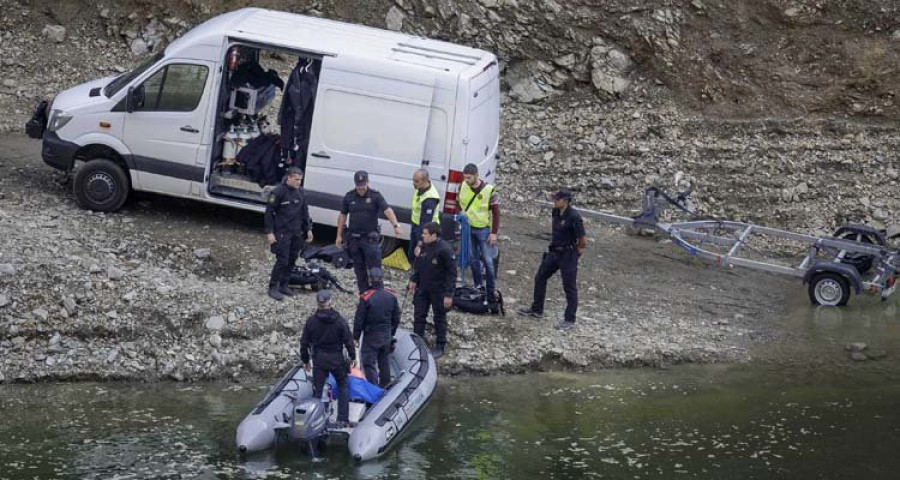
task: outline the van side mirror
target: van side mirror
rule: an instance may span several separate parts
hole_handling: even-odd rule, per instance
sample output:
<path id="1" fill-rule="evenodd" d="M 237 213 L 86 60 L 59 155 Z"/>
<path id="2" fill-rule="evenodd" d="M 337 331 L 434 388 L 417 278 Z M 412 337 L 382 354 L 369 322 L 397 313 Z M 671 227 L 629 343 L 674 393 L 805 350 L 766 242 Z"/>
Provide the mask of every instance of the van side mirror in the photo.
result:
<path id="1" fill-rule="evenodd" d="M 127 92 L 126 99 L 126 110 L 128 113 L 132 113 L 138 108 L 142 107 L 144 103 L 144 87 L 145 86 L 141 85 L 137 87 L 129 87 Z"/>
<path id="2" fill-rule="evenodd" d="M 129 87 L 127 91 L 125 102 L 125 109 L 127 113 L 132 113 L 134 110 L 134 99 L 133 101 L 134 93 L 134 87 Z"/>

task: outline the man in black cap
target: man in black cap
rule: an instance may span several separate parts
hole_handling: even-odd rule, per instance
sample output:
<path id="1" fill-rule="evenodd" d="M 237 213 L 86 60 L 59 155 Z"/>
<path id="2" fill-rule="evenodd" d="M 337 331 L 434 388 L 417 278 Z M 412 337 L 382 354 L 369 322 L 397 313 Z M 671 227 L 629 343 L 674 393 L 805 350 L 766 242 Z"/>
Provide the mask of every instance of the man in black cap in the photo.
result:
<path id="1" fill-rule="evenodd" d="M 552 213 L 552 239 L 547 253 L 544 254 L 541 264 L 535 276 L 534 283 L 533 304 L 529 307 L 523 307 L 518 310 L 520 314 L 542 319 L 546 292 L 547 281 L 556 271 L 560 269 L 567 303 L 563 320 L 555 328 L 562 330 L 567 330 L 575 326 L 575 316 L 578 304 L 576 279 L 579 259 L 587 245 L 585 230 L 580 213 L 571 206 L 573 195 L 569 188 L 564 187 L 552 195 L 554 206 Z"/>
<path id="2" fill-rule="evenodd" d="M 400 308 L 396 297 L 393 292 L 384 288 L 383 279 L 383 271 L 379 268 L 373 268 L 368 275 L 371 288 L 361 295 L 355 315 L 353 333 L 354 341 L 358 344 L 360 337 L 364 335 L 361 348 L 361 359 L 366 378 L 371 383 L 386 387 L 390 382 L 391 378 L 388 358 L 400 320 Z"/>
<path id="3" fill-rule="evenodd" d="M 341 247 L 344 239 L 344 226 L 349 214 L 349 218 L 347 250 L 352 259 L 359 293 L 367 291 L 369 284 L 367 273 L 370 269 L 381 266 L 381 253 L 379 243 L 379 233 L 378 216 L 382 212 L 392 225 L 396 237 L 400 238 L 402 234 L 396 216 L 381 194 L 376 190 L 369 188 L 367 172 L 360 170 L 354 174 L 355 189 L 350 191 L 344 196 L 340 213 L 337 222 L 336 246 Z"/>
<path id="4" fill-rule="evenodd" d="M 440 238 L 440 226 L 433 221 L 423 226 L 422 231 L 423 247 L 420 255 L 416 257 L 414 269 L 408 288 L 414 293 L 414 332 L 424 339 L 426 322 L 429 306 L 432 310 L 436 336 L 435 349 L 431 352 L 435 359 L 443 356 L 447 341 L 446 313 L 451 308 L 457 273 L 455 259 L 452 249 L 448 243 Z"/>
<path id="5" fill-rule="evenodd" d="M 347 377 L 351 366 L 346 362 L 343 351 L 345 348 L 351 361 L 355 361 L 355 351 L 351 334 L 346 320 L 332 308 L 330 290 L 319 290 L 316 295 L 317 311 L 306 320 L 300 341 L 300 353 L 304 371 L 313 370 L 313 398 L 321 398 L 329 372 L 335 377 L 338 385 L 338 411 L 337 420 L 341 427 L 346 426 L 349 419 L 349 383 Z M 310 368 L 310 347 L 312 351 L 314 368 Z"/>
<path id="6" fill-rule="evenodd" d="M 303 171 L 293 167 L 288 169 L 282 183 L 269 193 L 265 214 L 265 230 L 270 249 L 277 257 L 270 276 L 268 295 L 275 300 L 281 301 L 286 296 L 295 295 L 288 286 L 291 270 L 306 242 L 313 242 L 312 223 L 304 191 L 301 186 Z"/>

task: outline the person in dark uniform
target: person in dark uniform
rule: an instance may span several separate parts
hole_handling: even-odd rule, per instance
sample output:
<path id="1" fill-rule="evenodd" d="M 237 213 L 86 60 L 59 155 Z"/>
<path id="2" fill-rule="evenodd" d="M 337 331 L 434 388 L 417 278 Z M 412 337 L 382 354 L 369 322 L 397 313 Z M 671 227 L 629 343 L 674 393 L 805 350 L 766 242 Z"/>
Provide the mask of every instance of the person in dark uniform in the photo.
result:
<path id="1" fill-rule="evenodd" d="M 286 296 L 295 295 L 288 287 L 291 270 L 306 242 L 313 242 L 312 225 L 305 193 L 300 185 L 302 181 L 303 171 L 296 168 L 289 168 L 281 185 L 277 186 L 268 196 L 265 214 L 265 230 L 270 249 L 277 257 L 270 276 L 268 295 L 275 300 L 281 301 Z"/>
<path id="2" fill-rule="evenodd" d="M 321 398 L 329 372 L 335 377 L 338 385 L 338 408 L 337 423 L 345 427 L 349 419 L 349 388 L 348 375 L 350 366 L 345 359 L 343 350 L 346 349 L 351 362 L 355 361 L 355 351 L 351 334 L 346 320 L 332 307 L 330 290 L 321 290 L 316 294 L 317 311 L 306 320 L 300 340 L 300 353 L 304 371 L 313 371 L 313 398 Z M 312 351 L 313 367 L 309 365 Z"/>
<path id="3" fill-rule="evenodd" d="M 433 221 L 423 226 L 422 231 L 423 247 L 421 253 L 416 259 L 413 273 L 408 287 L 414 294 L 414 332 L 424 338 L 426 321 L 429 306 L 432 310 L 436 334 L 436 348 L 431 352 L 435 359 L 443 356 L 447 341 L 446 313 L 451 308 L 457 272 L 454 254 L 449 244 L 440 238 L 440 226 Z"/>
<path id="4" fill-rule="evenodd" d="M 355 189 L 347 193 L 343 199 L 340 213 L 337 222 L 336 246 L 342 247 L 344 239 L 344 226 L 349 214 L 347 251 L 353 262 L 359 294 L 365 293 L 369 286 L 367 272 L 373 268 L 381 266 L 381 253 L 379 243 L 379 234 L 378 215 L 383 212 L 392 225 L 397 239 L 402 235 L 396 216 L 381 194 L 368 186 L 368 174 L 364 171 L 357 171 L 354 175 Z"/>
<path id="5" fill-rule="evenodd" d="M 567 304 L 563 319 L 555 328 L 562 330 L 567 330 L 575 326 L 575 317 L 578 301 L 576 279 L 579 259 L 587 244 L 583 222 L 580 213 L 571 206 L 573 198 L 571 190 L 565 187 L 553 194 L 554 208 L 552 212 L 552 239 L 547 253 L 545 253 L 534 280 L 533 302 L 530 307 L 523 307 L 518 310 L 520 314 L 542 319 L 546 292 L 547 281 L 557 270 L 561 271 L 562 280 Z"/>
<path id="6" fill-rule="evenodd" d="M 393 343 L 393 338 L 400 323 L 400 308 L 396 297 L 393 292 L 384 288 L 383 279 L 383 271 L 379 268 L 373 268 L 368 275 L 371 288 L 361 295 L 355 315 L 353 333 L 354 341 L 358 344 L 363 334 L 361 349 L 361 360 L 366 378 L 369 382 L 385 387 L 390 383 L 391 377 L 388 357 Z"/>

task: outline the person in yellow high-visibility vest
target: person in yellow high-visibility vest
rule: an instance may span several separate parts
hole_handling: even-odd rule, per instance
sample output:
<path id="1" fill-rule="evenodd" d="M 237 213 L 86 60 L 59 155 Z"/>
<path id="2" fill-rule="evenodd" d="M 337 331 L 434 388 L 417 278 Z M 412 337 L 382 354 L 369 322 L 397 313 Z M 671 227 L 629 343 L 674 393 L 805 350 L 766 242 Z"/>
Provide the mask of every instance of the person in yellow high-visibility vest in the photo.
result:
<path id="1" fill-rule="evenodd" d="M 459 191 L 458 204 L 461 209 L 460 213 L 467 216 L 471 227 L 472 255 L 470 264 L 473 278 L 476 288 L 486 285 L 485 295 L 489 304 L 494 303 L 494 298 L 496 273 L 494 269 L 493 255 L 488 254 L 497 244 L 500 215 L 499 202 L 495 191 L 495 187 L 480 179 L 477 166 L 470 163 L 465 166 L 463 171 L 464 181 Z M 484 279 L 482 273 L 482 264 L 486 275 Z"/>
<path id="2" fill-rule="evenodd" d="M 411 263 L 417 255 L 416 249 L 422 245 L 422 226 L 430 222 L 434 222 L 440 224 L 439 213 L 440 196 L 437 189 L 431 182 L 427 170 L 419 169 L 414 172 L 412 179 L 415 190 L 412 199 L 412 209 L 410 239 L 408 251 L 408 256 Z"/>

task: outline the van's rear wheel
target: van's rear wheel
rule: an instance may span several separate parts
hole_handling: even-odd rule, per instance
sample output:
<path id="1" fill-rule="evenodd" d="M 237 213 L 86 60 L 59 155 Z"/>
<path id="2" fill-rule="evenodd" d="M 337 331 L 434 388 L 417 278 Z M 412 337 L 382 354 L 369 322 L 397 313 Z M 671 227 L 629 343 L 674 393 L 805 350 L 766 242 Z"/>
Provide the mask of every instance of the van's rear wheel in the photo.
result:
<path id="1" fill-rule="evenodd" d="M 75 176 L 73 188 L 78 203 L 81 207 L 95 211 L 110 212 L 119 210 L 126 200 L 130 189 L 128 177 L 124 170 L 114 162 L 104 159 L 94 159 L 81 166 Z"/>
<path id="2" fill-rule="evenodd" d="M 380 245 L 382 258 L 392 253 L 401 244 L 401 240 L 397 238 L 383 235 L 380 238 Z"/>
<path id="3" fill-rule="evenodd" d="M 814 305 L 831 306 L 845 306 L 849 300 L 850 296 L 850 284 L 846 277 L 836 273 L 830 272 L 824 272 L 816 275 L 810 280 L 808 290 L 810 300 Z"/>

